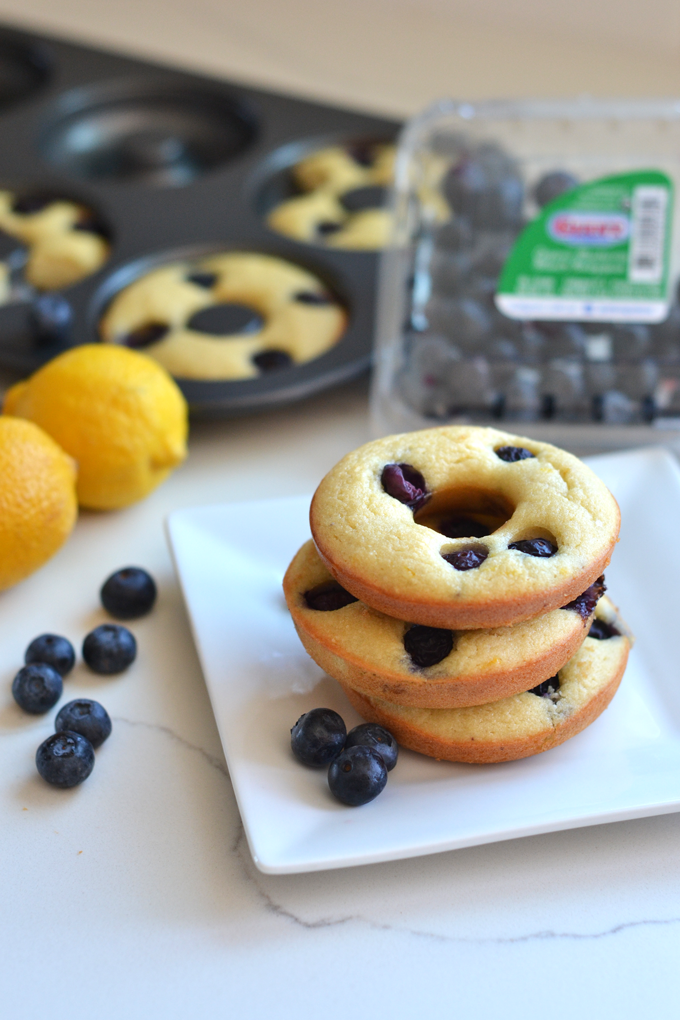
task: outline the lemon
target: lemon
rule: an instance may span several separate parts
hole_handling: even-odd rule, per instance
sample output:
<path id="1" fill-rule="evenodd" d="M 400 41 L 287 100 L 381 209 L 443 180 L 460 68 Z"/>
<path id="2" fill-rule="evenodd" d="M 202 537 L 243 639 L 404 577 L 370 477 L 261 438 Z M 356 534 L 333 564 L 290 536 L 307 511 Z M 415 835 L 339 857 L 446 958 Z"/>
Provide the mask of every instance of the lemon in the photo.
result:
<path id="1" fill-rule="evenodd" d="M 22 580 L 45 563 L 61 546 L 70 534 L 77 516 L 76 471 L 74 462 L 42 429 L 30 422 L 4 416 L 0 420 L 0 591 Z"/>
<path id="2" fill-rule="evenodd" d="M 158 363 L 140 353 L 112 344 L 91 344 L 70 349 L 43 366 L 26 381 L 18 383 L 7 392 L 3 410 L 7 414 L 31 420 L 41 427 L 76 461 L 78 468 L 77 494 L 81 506 L 94 509 L 115 509 L 124 507 L 145 497 L 185 458 L 188 423 L 187 405 L 176 383 Z"/>

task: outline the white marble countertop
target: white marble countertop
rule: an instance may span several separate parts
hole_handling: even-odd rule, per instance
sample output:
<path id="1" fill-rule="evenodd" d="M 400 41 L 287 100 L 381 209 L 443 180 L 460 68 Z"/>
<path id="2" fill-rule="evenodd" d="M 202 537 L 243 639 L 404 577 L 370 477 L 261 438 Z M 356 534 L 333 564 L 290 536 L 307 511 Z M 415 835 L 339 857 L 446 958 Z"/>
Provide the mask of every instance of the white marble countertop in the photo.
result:
<path id="1" fill-rule="evenodd" d="M 3 1006 L 19 1018 L 38 1018 L 68 991 L 69 1009 L 86 1002 L 98 1018 L 203 1016 L 224 1011 L 236 1016 L 297 1018 L 303 1010 L 337 1018 L 357 1006 L 380 1015 L 450 1017 L 469 1010 L 482 1017 L 661 1016 L 675 998 L 680 922 L 680 816 L 673 815 L 525 839 L 390 864 L 297 876 L 263 876 L 252 865 L 161 526 L 166 512 L 179 506 L 308 492 L 329 466 L 368 435 L 364 384 L 353 384 L 290 409 L 229 423 L 195 425 L 188 462 L 147 501 L 121 514 L 83 514 L 71 540 L 44 569 L 1 598 L 3 695 L 0 699 L 0 783 Z M 34 748 L 50 733 L 52 717 L 27 717 L 12 702 L 8 687 L 31 637 L 48 629 L 78 641 L 105 616 L 98 608 L 98 587 L 110 571 L 129 562 L 145 565 L 158 579 L 160 594 L 155 612 L 132 625 L 140 643 L 139 659 L 125 675 L 105 680 L 78 666 L 66 683 L 66 696 L 95 696 L 113 715 L 114 734 L 99 751 L 92 778 L 72 791 L 57 791 L 40 781 L 33 767 Z"/>
<path id="2" fill-rule="evenodd" d="M 4 693 L 0 693 L 0 984 L 3 1015 L 25 1020 L 82 1013 L 105 1020 L 223 1016 L 251 1018 L 364 1015 L 444 1020 L 468 1014 L 483 1018 L 662 1017 L 677 1009 L 677 963 L 680 938 L 680 814 L 583 829 L 382 865 L 297 876 L 262 876 L 249 857 L 213 717 L 162 531 L 163 516 L 179 506 L 309 492 L 327 468 L 368 435 L 365 384 L 357 383 L 280 412 L 193 428 L 190 459 L 162 488 L 137 507 L 111 515 L 83 513 L 71 541 L 42 571 L 0 598 L 0 666 Z M 673 47 L 654 53 L 649 40 L 627 64 L 607 49 L 593 71 L 593 39 L 560 65 L 554 35 L 547 29 L 531 83 L 526 70 L 536 39 L 498 22 L 474 21 L 469 4 L 450 45 L 464 63 L 447 68 L 444 49 L 431 61 L 413 40 L 413 4 L 375 0 L 362 10 L 369 35 L 388 12 L 391 48 L 412 60 L 401 73 L 363 46 L 352 65 L 351 33 L 336 15 L 327 31 L 339 48 L 309 52 L 292 29 L 315 3 L 167 4 L 161 17 L 150 2 L 118 4 L 1 0 L 0 14 L 225 73 L 239 73 L 310 93 L 396 112 L 408 110 L 445 91 L 478 94 L 543 91 L 557 67 L 561 76 L 553 92 L 672 92 L 678 67 Z M 8 687 L 31 637 L 50 629 L 77 642 L 104 617 L 98 606 L 98 587 L 110 571 L 130 562 L 148 567 L 159 581 L 160 597 L 154 613 L 133 626 L 141 647 L 138 660 L 124 676 L 103 680 L 79 666 L 65 684 L 67 696 L 95 696 L 114 717 L 114 735 L 99 751 L 93 777 L 73 791 L 57 791 L 40 781 L 32 764 L 36 746 L 50 733 L 52 718 L 24 716 L 12 702 Z M 421 19 L 422 31 L 433 40 L 446 12 L 432 1 Z M 505 79 L 497 59 L 485 85 L 479 58 L 504 54 Z M 232 22 L 240 31 L 220 46 L 218 29 Z M 341 6 L 347 17 L 360 17 L 350 2 Z"/>

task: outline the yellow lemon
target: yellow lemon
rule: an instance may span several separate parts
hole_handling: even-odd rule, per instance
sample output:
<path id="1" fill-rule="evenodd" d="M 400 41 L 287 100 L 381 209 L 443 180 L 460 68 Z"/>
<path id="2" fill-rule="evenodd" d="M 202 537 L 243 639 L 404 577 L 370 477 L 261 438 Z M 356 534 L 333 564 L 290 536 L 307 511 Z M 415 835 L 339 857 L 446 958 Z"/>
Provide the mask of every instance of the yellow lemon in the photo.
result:
<path id="1" fill-rule="evenodd" d="M 25 578 L 45 563 L 61 546 L 70 534 L 77 517 L 76 470 L 73 460 L 41 429 L 32 423 L 9 417 L 0 417 L 0 590 L 4 590 Z"/>
<path id="2" fill-rule="evenodd" d="M 70 349 L 42 367 L 27 380 L 12 387 L 5 397 L 4 413 L 33 421 L 48 433 L 76 461 L 78 468 L 77 494 L 81 506 L 94 509 L 115 509 L 124 507 L 146 496 L 185 458 L 188 423 L 187 405 L 181 392 L 169 374 L 156 362 L 142 354 L 114 344 L 91 344 Z"/>

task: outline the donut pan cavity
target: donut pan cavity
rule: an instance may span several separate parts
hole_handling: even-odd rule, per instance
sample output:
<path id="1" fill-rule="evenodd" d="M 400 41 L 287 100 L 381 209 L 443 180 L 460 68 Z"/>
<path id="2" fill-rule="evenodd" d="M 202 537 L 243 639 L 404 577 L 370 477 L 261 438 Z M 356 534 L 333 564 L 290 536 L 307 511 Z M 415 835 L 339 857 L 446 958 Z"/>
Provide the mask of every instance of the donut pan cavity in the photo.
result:
<path id="1" fill-rule="evenodd" d="M 292 401 L 360 374 L 371 362 L 378 253 L 345 251 L 302 243 L 271 232 L 263 220 L 269 208 L 290 194 L 290 168 L 298 158 L 326 145 L 359 140 L 386 141 L 396 138 L 398 123 L 186 73 L 41 36 L 0 28 L 0 143 L 0 189 L 61 196 L 84 205 L 105 226 L 111 247 L 107 263 L 97 272 L 58 292 L 71 309 L 72 325 L 68 339 L 41 339 L 36 333 L 31 290 L 23 283 L 21 254 L 12 259 L 12 299 L 0 307 L 0 365 L 27 374 L 68 346 L 99 340 L 98 321 L 109 300 L 124 286 L 162 263 L 224 251 L 260 252 L 286 259 L 317 275 L 348 309 L 348 327 L 339 342 L 322 357 L 245 380 L 223 381 L 178 380 L 195 413 L 219 415 L 237 414 Z M 7 258 L 20 245 L 0 235 L 0 258 Z"/>

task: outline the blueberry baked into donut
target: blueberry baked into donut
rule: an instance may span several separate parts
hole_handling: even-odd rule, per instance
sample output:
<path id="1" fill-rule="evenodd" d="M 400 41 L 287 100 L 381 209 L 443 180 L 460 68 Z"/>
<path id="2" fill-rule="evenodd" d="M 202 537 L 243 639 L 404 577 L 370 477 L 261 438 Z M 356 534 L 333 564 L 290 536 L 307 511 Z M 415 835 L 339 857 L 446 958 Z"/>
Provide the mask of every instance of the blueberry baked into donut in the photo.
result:
<path id="1" fill-rule="evenodd" d="M 72 201 L 45 194 L 18 195 L 10 191 L 0 191 L 0 231 L 14 239 L 27 250 L 24 274 L 28 283 L 40 291 L 57 290 L 71 285 L 97 271 L 107 260 L 110 248 L 108 231 L 90 209 Z M 2 265 L 5 292 L 2 296 L 7 297 L 7 265 Z"/>
<path id="2" fill-rule="evenodd" d="M 380 724 L 389 730 L 401 745 L 437 759 L 478 764 L 510 761 L 543 752 L 560 744 L 579 733 L 589 725 L 606 709 L 617 690 L 625 669 L 632 641 L 625 624 L 606 595 L 598 604 L 590 632 L 572 658 L 552 677 L 532 690 L 486 704 L 473 707 L 450 709 L 424 709 L 408 707 L 360 693 L 343 682 L 343 688 L 351 704 L 366 720 Z"/>
<path id="3" fill-rule="evenodd" d="M 317 276 L 283 259 L 257 253 L 233 252 L 214 255 L 192 262 L 176 262 L 151 271 L 115 295 L 99 323 L 102 340 L 142 349 L 176 377 L 201 380 L 232 380 L 253 378 L 317 358 L 334 346 L 345 331 L 347 318 L 345 310 Z"/>
<path id="4" fill-rule="evenodd" d="M 596 475 L 577 458 L 554 446 L 489 428 L 450 426 L 388 437 L 371 442 L 347 455 L 324 477 L 313 498 L 310 514 L 312 535 L 322 561 L 340 585 L 371 608 L 413 624 L 456 630 L 510 626 L 560 608 L 579 596 L 604 572 L 618 538 L 621 515 L 614 497 Z"/>
<path id="5" fill-rule="evenodd" d="M 605 587 L 600 578 L 577 600 L 534 619 L 508 627 L 455 631 L 412 624 L 384 614 L 365 605 L 340 586 L 321 561 L 311 540 L 306 542 L 293 559 L 284 577 L 284 594 L 298 634 L 307 652 L 328 674 L 362 694 L 399 702 L 403 706 L 427 708 L 452 708 L 482 704 L 529 690 L 554 676 L 580 647 L 589 631 L 595 607 Z"/>

